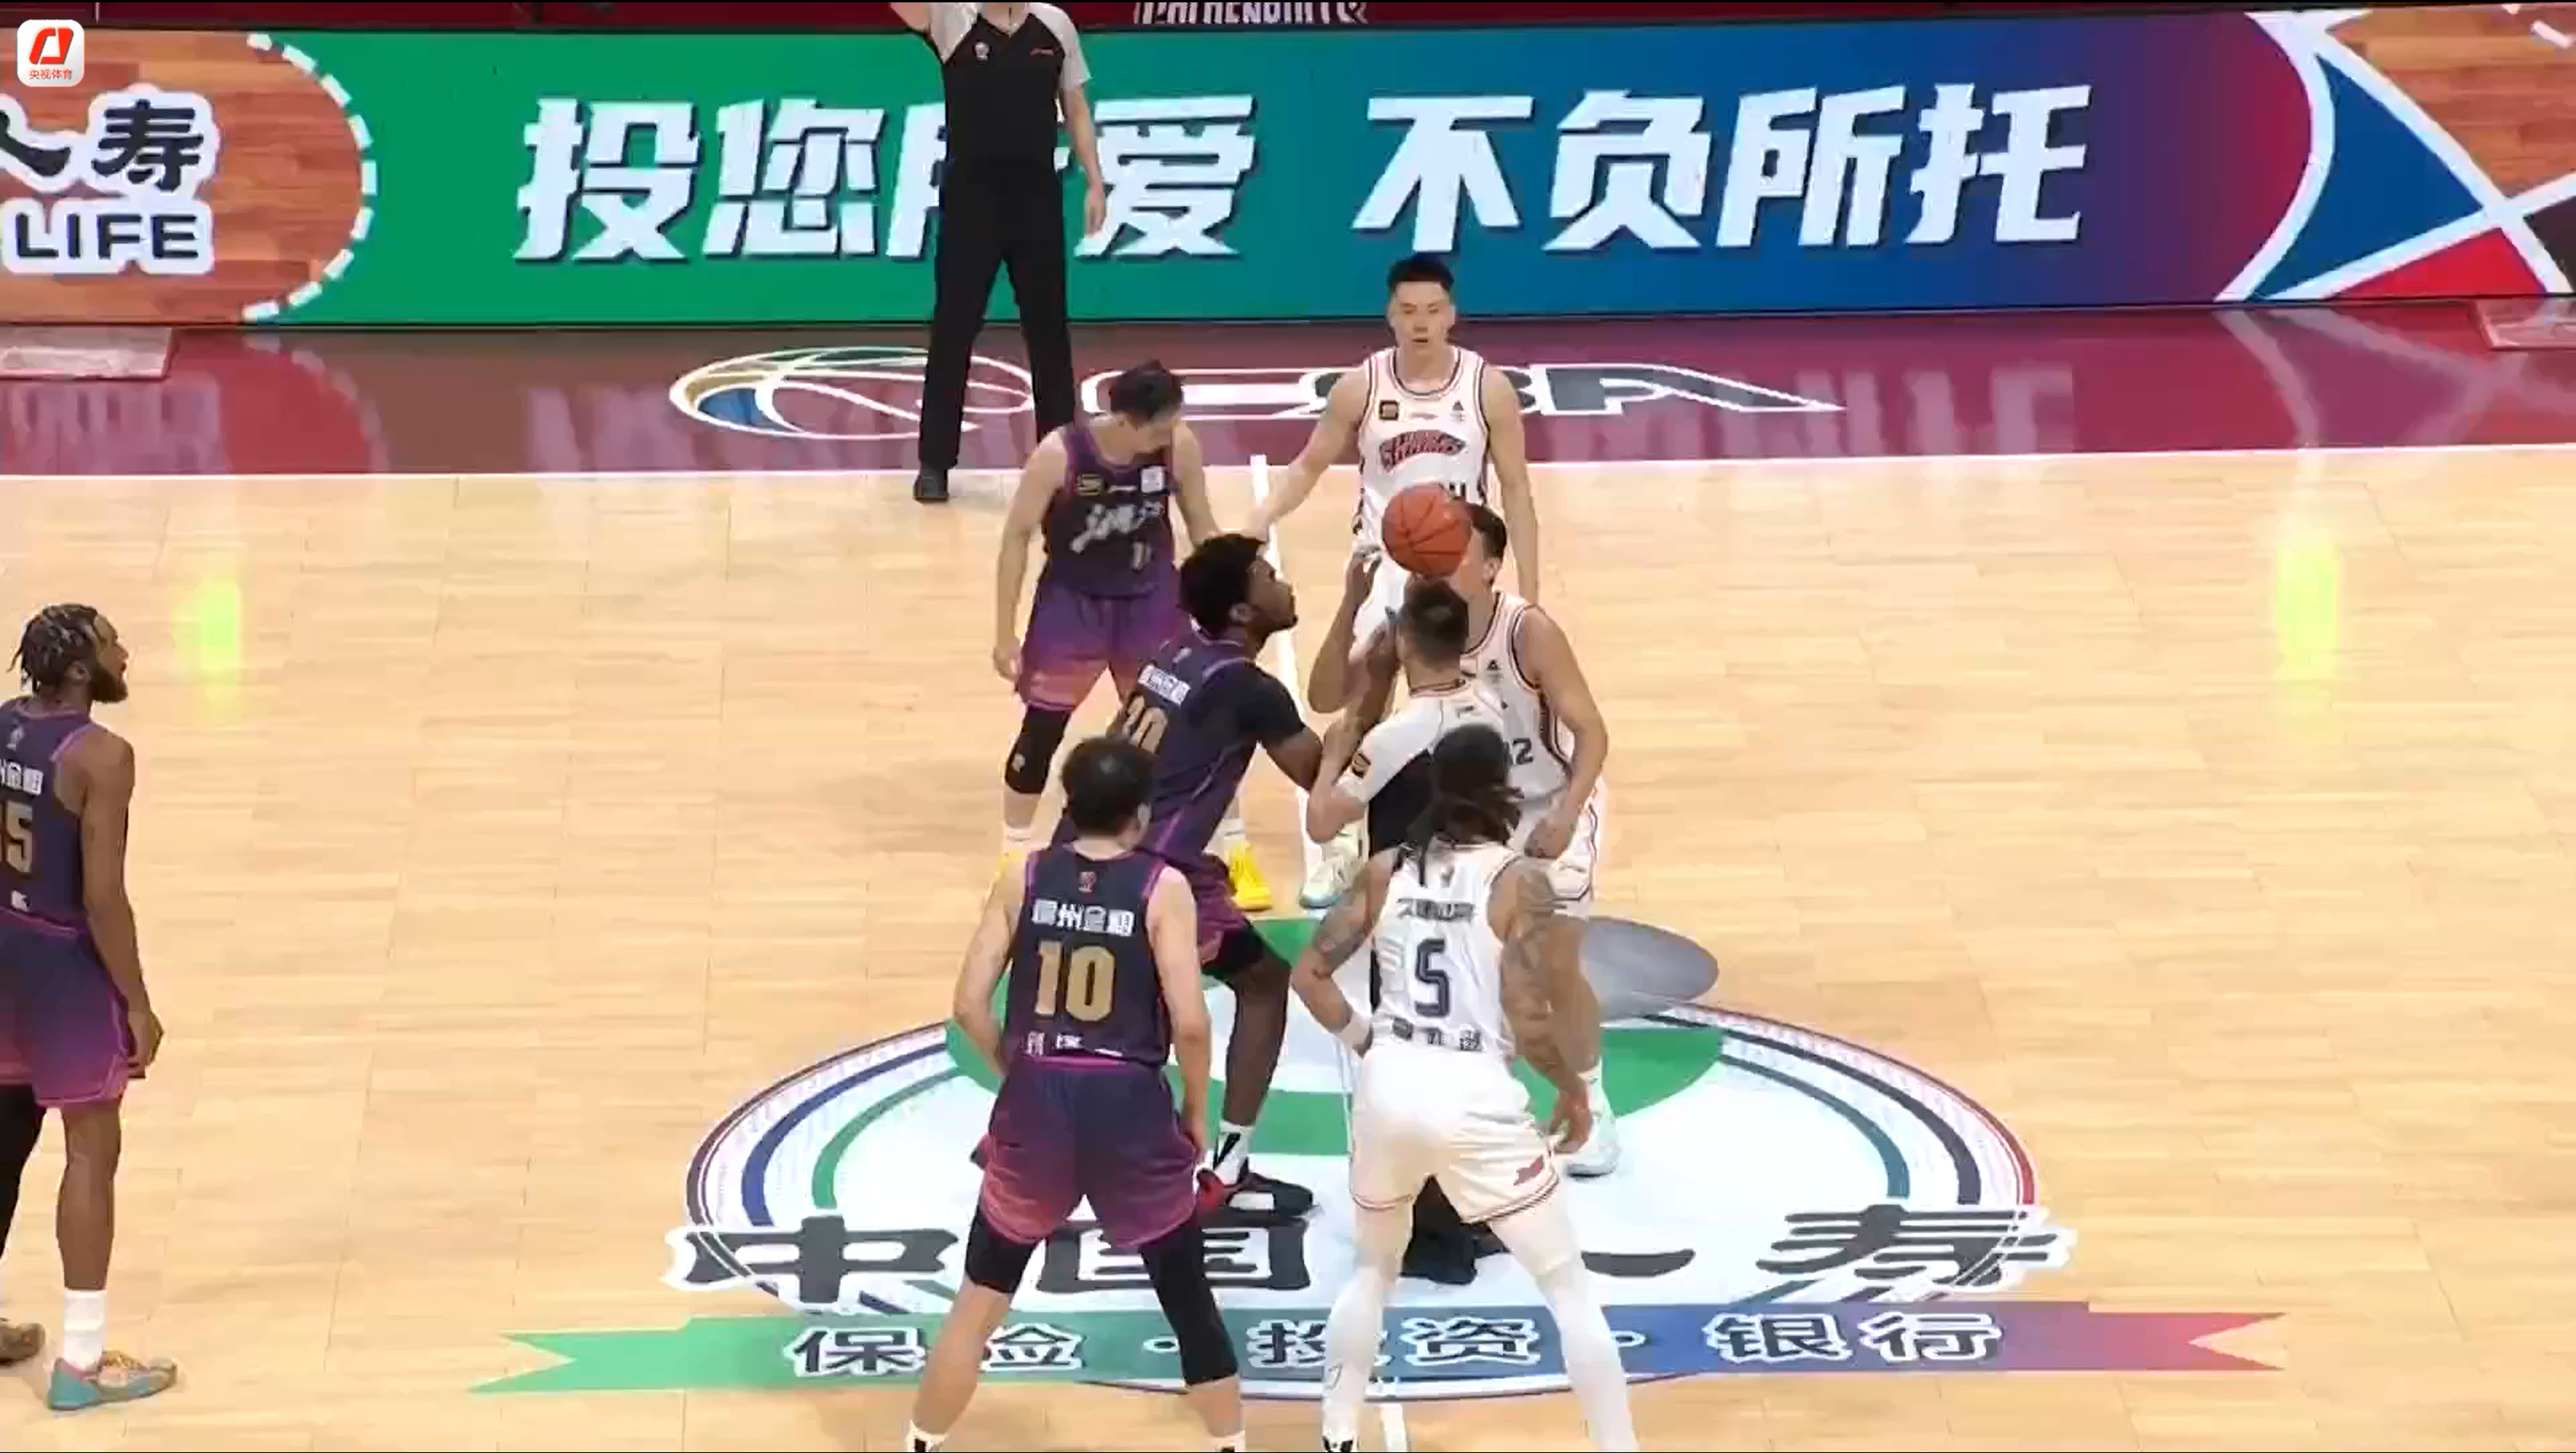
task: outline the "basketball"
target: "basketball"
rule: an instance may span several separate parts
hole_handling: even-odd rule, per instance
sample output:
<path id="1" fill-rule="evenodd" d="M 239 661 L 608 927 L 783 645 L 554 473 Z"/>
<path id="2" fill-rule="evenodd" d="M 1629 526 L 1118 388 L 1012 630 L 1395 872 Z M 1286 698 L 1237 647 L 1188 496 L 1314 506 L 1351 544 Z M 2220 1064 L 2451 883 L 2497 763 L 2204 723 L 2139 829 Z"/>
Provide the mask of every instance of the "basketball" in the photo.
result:
<path id="1" fill-rule="evenodd" d="M 1400 567 L 1420 576 L 1449 577 L 1464 560 L 1472 527 L 1464 507 L 1439 484 L 1415 484 L 1397 494 L 1388 506 L 1381 526 L 1385 551 Z"/>

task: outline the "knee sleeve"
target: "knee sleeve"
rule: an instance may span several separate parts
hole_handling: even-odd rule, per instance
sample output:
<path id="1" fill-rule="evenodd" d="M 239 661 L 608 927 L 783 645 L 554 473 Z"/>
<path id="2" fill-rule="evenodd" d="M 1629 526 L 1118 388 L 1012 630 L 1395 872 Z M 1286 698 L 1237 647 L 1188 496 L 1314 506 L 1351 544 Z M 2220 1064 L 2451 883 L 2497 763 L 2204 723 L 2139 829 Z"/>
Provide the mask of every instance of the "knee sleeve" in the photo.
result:
<path id="1" fill-rule="evenodd" d="M 971 1224 L 965 1252 L 964 1269 L 967 1281 L 1008 1298 L 1015 1295 L 1035 1249 L 1033 1245 L 1012 1241 L 993 1228 L 979 1209 Z"/>
<path id="2" fill-rule="evenodd" d="M 1054 756 L 1068 728 L 1071 712 L 1031 708 L 1025 710 L 1019 733 L 1013 744 L 1003 772 L 1004 785 L 1011 791 L 1031 795 L 1043 793 Z"/>
<path id="3" fill-rule="evenodd" d="M 1193 1387 L 1235 1376 L 1238 1369 L 1236 1355 L 1206 1276 L 1202 1232 L 1195 1218 L 1141 1249 L 1141 1259 L 1177 1341 L 1184 1385 Z"/>

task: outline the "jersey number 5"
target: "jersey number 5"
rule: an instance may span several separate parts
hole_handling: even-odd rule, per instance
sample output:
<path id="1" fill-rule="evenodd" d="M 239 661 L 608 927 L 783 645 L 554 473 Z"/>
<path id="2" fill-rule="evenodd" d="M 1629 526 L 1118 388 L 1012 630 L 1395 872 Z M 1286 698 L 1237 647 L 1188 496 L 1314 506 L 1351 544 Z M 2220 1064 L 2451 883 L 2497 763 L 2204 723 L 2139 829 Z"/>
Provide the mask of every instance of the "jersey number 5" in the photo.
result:
<path id="1" fill-rule="evenodd" d="M 1425 1019 L 1445 1019 L 1453 1006 L 1449 973 L 1435 961 L 1445 956 L 1445 939 L 1426 939 L 1419 943 L 1414 957 L 1413 974 L 1417 988 L 1412 1000 L 1415 1017 Z"/>
<path id="2" fill-rule="evenodd" d="M 0 846 L 0 854 L 4 854 L 7 867 L 13 872 L 23 875 L 34 872 L 34 810 L 30 804 L 13 802 L 5 806 L 5 844 Z"/>
<path id="3" fill-rule="evenodd" d="M 1049 939 L 1040 944 L 1040 971 L 1034 1006 L 1035 1015 L 1047 1018 L 1061 1011 L 1082 1022 L 1097 1023 L 1110 1015 L 1115 977 L 1115 957 L 1109 949 L 1095 945 L 1075 949 L 1070 956 L 1070 974 L 1063 942 Z"/>

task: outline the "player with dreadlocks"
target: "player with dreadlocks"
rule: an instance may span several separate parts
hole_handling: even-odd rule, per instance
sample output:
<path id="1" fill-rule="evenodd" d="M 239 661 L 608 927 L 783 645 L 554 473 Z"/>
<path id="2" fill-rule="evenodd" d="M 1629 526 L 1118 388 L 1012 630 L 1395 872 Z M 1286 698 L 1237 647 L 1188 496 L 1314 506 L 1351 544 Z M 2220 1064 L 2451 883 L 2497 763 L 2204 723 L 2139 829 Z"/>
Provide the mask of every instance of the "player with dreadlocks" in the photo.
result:
<path id="1" fill-rule="evenodd" d="M 164 1037 L 142 976 L 134 913 L 125 888 L 125 850 L 136 763 L 131 744 L 91 719 L 92 705 L 125 700 L 127 654 L 111 624 L 89 606 L 53 605 L 25 626 L 15 661 L 30 693 L 0 706 L 0 1088 L 0 1237 L 5 1231 L 45 1108 L 62 1116 L 66 1155 L 56 1221 L 65 1288 L 63 1344 L 51 1374 L 47 1404 L 65 1412 L 150 1397 L 173 1386 L 178 1370 L 168 1361 L 144 1362 L 105 1347 L 106 1281 L 111 1258 L 123 1091 L 152 1064 Z M 0 1362 L 28 1361 L 44 1346 L 42 1328 L 0 1322 Z"/>

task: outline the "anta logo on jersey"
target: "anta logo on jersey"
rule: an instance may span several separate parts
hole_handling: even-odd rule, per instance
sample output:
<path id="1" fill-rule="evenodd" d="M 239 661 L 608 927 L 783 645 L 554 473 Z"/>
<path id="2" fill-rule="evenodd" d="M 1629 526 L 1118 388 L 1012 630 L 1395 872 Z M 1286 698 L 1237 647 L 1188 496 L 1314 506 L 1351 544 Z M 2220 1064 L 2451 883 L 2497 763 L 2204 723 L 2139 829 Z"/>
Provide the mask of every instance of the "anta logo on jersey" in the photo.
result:
<path id="1" fill-rule="evenodd" d="M 1379 464 L 1381 471 L 1392 471 L 1413 458 L 1434 454 L 1456 456 L 1465 452 L 1466 442 L 1455 434 L 1441 430 L 1413 430 L 1393 437 L 1381 443 L 1378 449 Z"/>
<path id="2" fill-rule="evenodd" d="M 2075 1238 L 2037 1205 L 2029 1159 L 1995 1116 L 1942 1082 L 1878 1053 L 1809 1029 L 1689 1004 L 1715 983 L 1715 961 L 1688 939 L 1644 925 L 1602 918 L 1587 933 L 1585 968 L 1614 1022 L 1604 1033 L 1604 1069 L 1624 1158 L 1612 1176 L 1569 1185 L 1588 1265 L 1635 1377 L 1721 1372 L 1890 1370 L 1860 1352 L 1864 1329 L 1896 1316 L 1979 1324 L 2024 1313 L 1901 1312 L 1906 1303 L 1977 1307 L 2066 1258 Z M 852 1049 L 787 1077 L 728 1116 L 700 1145 L 686 1175 L 688 1225 L 669 1234 L 672 1288 L 767 1293 L 788 1316 L 705 1318 L 689 1323 L 696 1350 L 655 1349 L 675 1367 L 724 1366 L 724 1387 L 918 1376 L 936 1320 L 962 1284 L 965 1230 L 977 1205 L 981 1172 L 969 1161 L 994 1108 L 994 1076 L 947 1026 L 931 1025 Z M 1345 1062 L 1333 1038 L 1298 1014 L 1254 1138 L 1257 1165 L 1313 1189 L 1320 1211 L 1289 1227 L 1210 1226 L 1206 1262 L 1241 1351 L 1246 1393 L 1312 1399 L 1321 1389 L 1324 1317 L 1351 1272 Z M 1174 1347 L 1141 1264 L 1079 1219 L 1042 1246 L 987 1368 L 1134 1387 L 1176 1388 Z M 1390 1316 L 1385 1396 L 1407 1399 L 1554 1391 L 1566 1386 L 1551 1324 L 1509 1258 L 1495 1256 L 1468 1286 L 1406 1282 Z M 663 1386 L 694 1373 L 630 1371 L 574 1333 L 531 1339 L 574 1362 L 512 1380 L 511 1389 Z M 1793 1335 L 1849 1341 L 1805 1369 L 1757 1354 Z M 1260 927 L 1292 959 L 1314 927 L 1303 919 Z M 1230 1029 L 1231 996 L 1209 995 L 1220 1042 Z M 1365 966 L 1354 966 L 1346 992 L 1365 993 Z M 1547 1092 L 1523 1071 L 1542 1117 Z M 2021 1335 L 2043 1356 L 2049 1333 Z"/>

